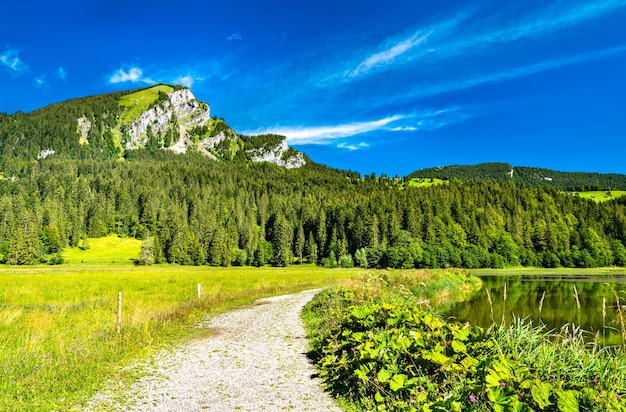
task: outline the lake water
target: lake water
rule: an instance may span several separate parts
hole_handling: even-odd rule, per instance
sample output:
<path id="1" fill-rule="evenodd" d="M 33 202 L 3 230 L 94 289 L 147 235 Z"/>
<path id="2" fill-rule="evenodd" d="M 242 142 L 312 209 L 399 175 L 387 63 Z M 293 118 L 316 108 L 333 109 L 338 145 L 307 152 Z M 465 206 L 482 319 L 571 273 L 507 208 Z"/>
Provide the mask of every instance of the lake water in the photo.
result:
<path id="1" fill-rule="evenodd" d="M 495 322 L 500 324 L 504 315 L 505 322 L 510 322 L 513 316 L 530 319 L 534 325 L 545 324 L 548 329 L 560 330 L 563 325 L 573 323 L 588 331 L 599 332 L 601 340 L 606 344 L 613 345 L 621 344 L 621 328 L 617 314 L 616 293 L 624 299 L 620 304 L 626 305 L 626 275 L 606 276 L 582 275 L 534 275 L 501 276 L 480 276 L 484 287 L 473 296 L 471 300 L 456 305 L 446 315 L 462 321 L 487 328 Z M 606 302 L 606 317 L 603 318 L 603 297 Z M 486 290 L 490 293 L 492 304 L 490 305 Z M 541 313 L 540 303 L 545 292 Z M 576 298 L 576 291 L 580 305 L 579 310 Z M 506 284 L 506 302 L 503 296 Z"/>

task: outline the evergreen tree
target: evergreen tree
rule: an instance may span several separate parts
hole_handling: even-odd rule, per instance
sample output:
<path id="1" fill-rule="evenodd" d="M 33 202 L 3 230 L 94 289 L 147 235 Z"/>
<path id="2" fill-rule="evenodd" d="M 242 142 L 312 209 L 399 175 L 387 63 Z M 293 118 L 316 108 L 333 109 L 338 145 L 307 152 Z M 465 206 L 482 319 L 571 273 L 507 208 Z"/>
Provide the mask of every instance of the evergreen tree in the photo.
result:
<path id="1" fill-rule="evenodd" d="M 41 256 L 41 247 L 34 217 L 29 214 L 25 214 L 20 221 L 19 226 L 14 230 L 9 243 L 7 253 L 7 263 L 11 265 L 31 265 L 37 263 Z"/>
<path id="2" fill-rule="evenodd" d="M 318 258 L 317 247 L 317 245 L 313 236 L 313 232 L 309 232 L 309 233 L 305 247 L 305 252 L 309 263 L 316 263 Z"/>
<path id="3" fill-rule="evenodd" d="M 275 216 L 271 231 L 271 242 L 273 246 L 274 254 L 272 261 L 275 266 L 289 266 L 291 259 L 291 247 L 293 232 L 287 220 L 281 213 Z"/>
<path id="4" fill-rule="evenodd" d="M 294 243 L 294 255 L 299 258 L 299 263 L 302 264 L 303 262 L 303 256 L 305 245 L 305 238 L 304 229 L 301 223 L 296 232 Z"/>

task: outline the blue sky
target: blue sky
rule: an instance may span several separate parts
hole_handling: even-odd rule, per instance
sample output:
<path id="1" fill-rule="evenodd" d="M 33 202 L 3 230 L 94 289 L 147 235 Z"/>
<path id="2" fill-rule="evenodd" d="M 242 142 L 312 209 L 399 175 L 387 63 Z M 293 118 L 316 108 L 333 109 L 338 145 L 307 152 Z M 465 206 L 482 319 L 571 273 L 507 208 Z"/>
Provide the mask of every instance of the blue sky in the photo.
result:
<path id="1" fill-rule="evenodd" d="M 189 85 L 199 99 L 210 103 L 213 114 L 223 118 L 238 132 L 248 134 L 272 132 L 287 135 L 290 144 L 319 162 L 338 168 L 401 176 L 424 167 L 497 161 L 562 170 L 626 173 L 626 0 L 566 1 L 404 1 L 252 0 L 167 2 L 161 1 L 65 1 L 10 2 L 2 7 L 0 30 L 0 112 L 28 111 L 70 98 L 141 87 L 157 82 Z"/>

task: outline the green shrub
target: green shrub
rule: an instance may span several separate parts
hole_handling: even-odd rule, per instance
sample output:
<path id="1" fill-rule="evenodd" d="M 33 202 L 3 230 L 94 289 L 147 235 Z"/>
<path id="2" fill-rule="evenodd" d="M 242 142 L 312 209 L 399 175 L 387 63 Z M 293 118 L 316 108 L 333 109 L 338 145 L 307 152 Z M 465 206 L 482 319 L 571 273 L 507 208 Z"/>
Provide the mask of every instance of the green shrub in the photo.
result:
<path id="1" fill-rule="evenodd" d="M 341 398 L 354 410 L 403 411 L 580 411 L 622 411 L 626 408 L 626 362 L 625 354 L 610 349 L 586 348 L 581 336 L 582 332 L 572 325 L 556 335 L 518 319 L 512 325 L 495 325 L 488 330 L 468 325 L 445 321 L 429 308 L 417 305 L 415 294 L 408 292 L 416 286 L 400 287 L 407 278 L 395 279 L 383 276 L 353 282 L 352 286 L 321 293 L 305 309 L 304 316 L 311 332 L 312 357 L 333 394 Z M 439 287 L 445 288 L 445 282 L 441 281 Z"/>

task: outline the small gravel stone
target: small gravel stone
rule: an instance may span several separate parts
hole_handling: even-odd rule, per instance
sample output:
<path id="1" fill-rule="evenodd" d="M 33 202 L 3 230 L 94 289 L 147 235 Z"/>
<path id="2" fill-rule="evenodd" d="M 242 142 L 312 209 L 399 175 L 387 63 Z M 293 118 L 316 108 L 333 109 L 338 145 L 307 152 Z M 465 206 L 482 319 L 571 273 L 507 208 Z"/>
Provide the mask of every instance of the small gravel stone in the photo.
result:
<path id="1" fill-rule="evenodd" d="M 146 411 L 341 411 L 328 393 L 324 392 L 320 380 L 314 377 L 316 372 L 306 356 L 308 344 L 300 316 L 301 309 L 315 295 L 317 289 L 294 294 L 262 299 L 253 306 L 221 314 L 201 324 L 215 332 L 211 336 L 188 343 L 169 351 L 164 351 L 141 367 L 148 369 L 149 374 L 121 393 L 113 389 L 95 396 L 89 404 L 87 410 Z"/>

